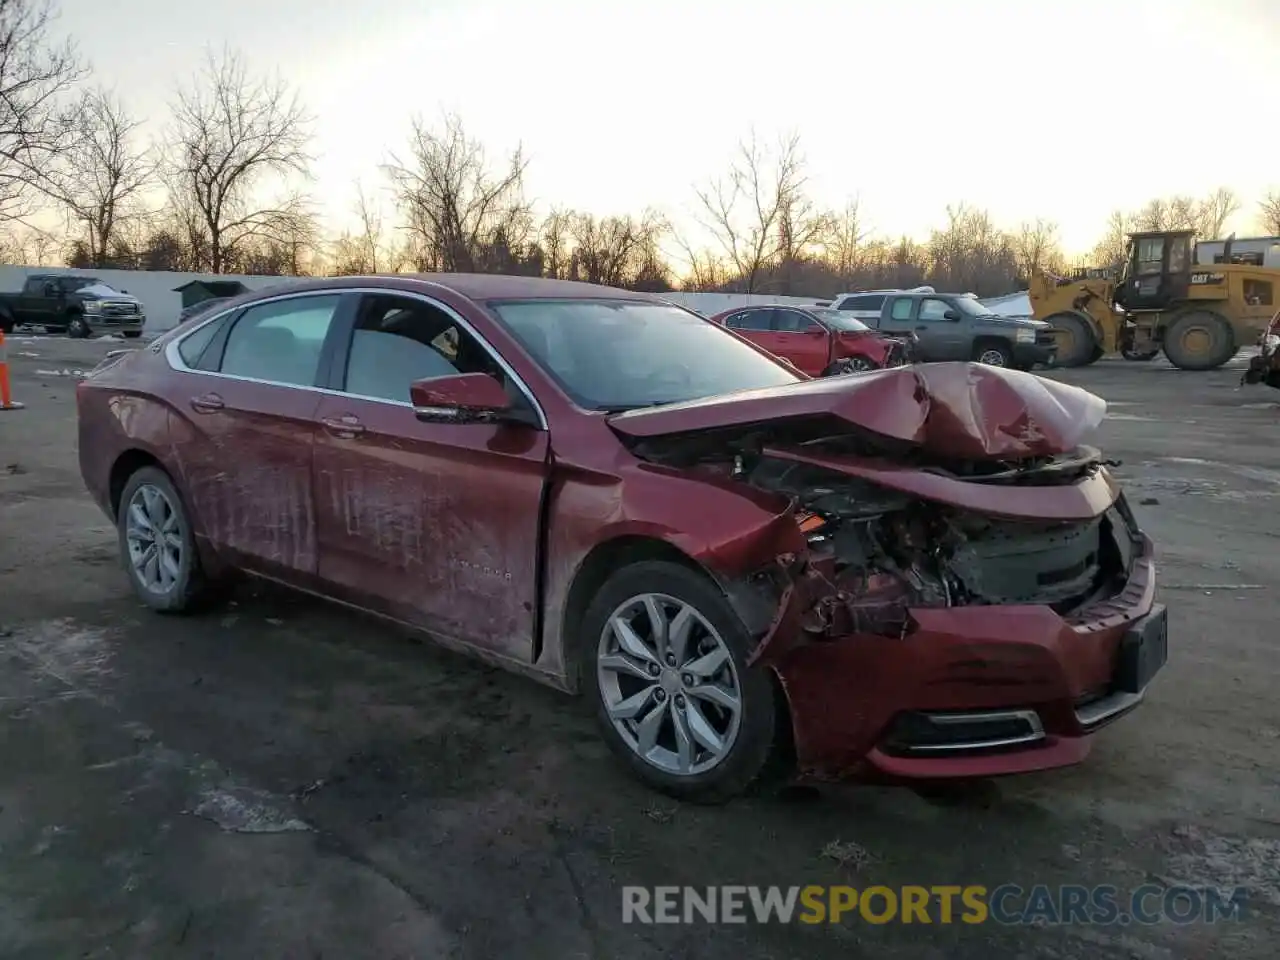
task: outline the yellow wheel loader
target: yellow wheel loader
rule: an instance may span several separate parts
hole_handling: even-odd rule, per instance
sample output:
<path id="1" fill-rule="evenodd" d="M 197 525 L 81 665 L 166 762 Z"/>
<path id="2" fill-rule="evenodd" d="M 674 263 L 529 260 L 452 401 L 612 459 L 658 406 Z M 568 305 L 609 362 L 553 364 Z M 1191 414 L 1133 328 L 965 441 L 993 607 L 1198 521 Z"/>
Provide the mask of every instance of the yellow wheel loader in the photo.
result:
<path id="1" fill-rule="evenodd" d="M 1108 352 L 1120 352 L 1127 360 L 1151 360 L 1162 351 L 1172 364 L 1182 369 L 1205 370 L 1221 367 L 1242 347 L 1255 343 L 1280 303 L 1280 270 L 1233 258 L 1229 239 L 1218 264 L 1195 264 L 1193 231 L 1130 233 L 1126 263 L 1115 280 L 1102 271 L 1079 271 L 1070 279 L 1039 273 L 1032 279 L 1029 294 L 1035 317 L 1051 324 L 1057 343 L 1056 366 L 1080 366 L 1092 363 Z"/>

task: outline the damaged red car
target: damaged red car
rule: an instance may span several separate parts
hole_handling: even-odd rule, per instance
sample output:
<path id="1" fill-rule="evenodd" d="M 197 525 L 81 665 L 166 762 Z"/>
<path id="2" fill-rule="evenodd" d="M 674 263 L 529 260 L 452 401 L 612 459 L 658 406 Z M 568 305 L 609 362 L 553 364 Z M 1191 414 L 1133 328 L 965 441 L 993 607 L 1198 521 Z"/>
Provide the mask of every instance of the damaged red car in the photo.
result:
<path id="1" fill-rule="evenodd" d="M 190 610 L 218 580 L 238 571 L 336 599 L 422 630 L 441 642 L 590 699 L 608 745 L 651 786 L 687 799 L 724 800 L 782 769 L 820 777 L 956 778 L 1041 770 L 1082 760 L 1095 730 L 1138 705 L 1167 655 L 1166 612 L 1154 602 L 1153 552 L 1097 450 L 1081 443 L 1106 409 L 1095 395 L 1028 374 L 967 363 L 926 364 L 814 381 L 692 311 L 640 294 L 557 281 L 478 275 L 327 279 L 241 296 L 185 323 L 145 348 L 111 355 L 78 386 L 80 459 L 85 485 L 118 527 L 121 557 L 138 597 L 160 612 Z"/>
<path id="2" fill-rule="evenodd" d="M 802 372 L 810 376 L 827 376 L 861 372 L 902 365 L 911 361 L 915 351 L 914 333 L 900 338 L 884 336 L 846 313 L 828 308 L 781 305 L 752 305 L 727 310 L 710 318 L 715 322 L 725 325 L 746 339 L 789 361 Z"/>

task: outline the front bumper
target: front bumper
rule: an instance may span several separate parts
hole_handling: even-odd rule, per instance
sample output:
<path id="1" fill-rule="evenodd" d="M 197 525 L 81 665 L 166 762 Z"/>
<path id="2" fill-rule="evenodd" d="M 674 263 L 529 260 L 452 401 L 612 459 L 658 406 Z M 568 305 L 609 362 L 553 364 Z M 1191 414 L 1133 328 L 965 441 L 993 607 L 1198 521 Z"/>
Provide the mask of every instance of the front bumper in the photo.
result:
<path id="1" fill-rule="evenodd" d="M 127 333 L 140 333 L 144 328 L 146 319 L 144 315 L 125 317 L 83 314 L 85 320 L 94 334 Z"/>
<path id="2" fill-rule="evenodd" d="M 1121 651 L 1134 627 L 1153 611 L 1154 569 L 1150 540 L 1144 539 L 1144 550 L 1135 559 L 1128 583 L 1120 594 L 1065 618 L 1044 606 L 978 606 L 912 610 L 915 630 L 903 638 L 858 634 L 794 646 L 774 667 L 789 702 L 798 763 L 802 774 L 823 778 L 876 775 L 897 779 L 983 777 L 1043 770 L 1077 763 L 1089 753 L 1091 733 L 1140 705 L 1146 690 L 1127 690 L 1119 675 L 1126 669 Z"/>
<path id="3" fill-rule="evenodd" d="M 1056 344 L 1036 342 L 1038 343 L 1015 343 L 1013 349 L 1013 357 L 1015 364 L 1028 366 L 1038 364 L 1050 367 L 1054 361 L 1057 349 Z"/>

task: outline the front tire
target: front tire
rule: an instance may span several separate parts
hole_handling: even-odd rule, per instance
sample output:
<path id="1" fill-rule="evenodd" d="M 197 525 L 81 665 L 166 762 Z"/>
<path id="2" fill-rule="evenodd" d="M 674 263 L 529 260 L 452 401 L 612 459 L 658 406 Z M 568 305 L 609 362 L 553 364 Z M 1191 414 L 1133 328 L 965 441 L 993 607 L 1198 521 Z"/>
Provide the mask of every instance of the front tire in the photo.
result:
<path id="1" fill-rule="evenodd" d="M 1012 367 L 1012 352 L 1008 345 L 994 341 L 977 344 L 974 350 L 974 361 L 988 365 L 1007 368 Z"/>
<path id="2" fill-rule="evenodd" d="M 190 611 L 206 595 L 206 579 L 201 569 L 189 515 L 180 495 L 168 476 L 157 467 L 144 467 L 135 472 L 126 483 L 119 502 L 117 521 L 121 557 L 136 593 L 143 603 L 159 612 L 180 613 Z"/>
<path id="3" fill-rule="evenodd" d="M 82 339 L 87 338 L 91 335 L 91 330 L 87 322 L 82 316 L 77 315 L 70 317 L 66 328 L 67 336 L 74 339 Z"/>
<path id="4" fill-rule="evenodd" d="M 1176 317 L 1165 330 L 1163 345 L 1165 355 L 1174 366 L 1186 370 L 1208 370 L 1220 367 L 1231 359 L 1238 350 L 1234 332 L 1229 322 L 1218 314 L 1203 310 L 1193 310 Z"/>
<path id="5" fill-rule="evenodd" d="M 765 668 L 747 666 L 751 638 L 722 592 L 706 577 L 681 565 L 663 561 L 646 561 L 622 568 L 606 581 L 587 610 L 580 629 L 586 663 L 584 675 L 603 736 L 610 748 L 635 775 L 654 789 L 676 798 L 703 803 L 721 803 L 743 793 L 763 778 L 779 751 L 777 692 Z"/>
<path id="6" fill-rule="evenodd" d="M 127 331 L 123 333 L 123 337 L 130 339 L 136 339 L 141 337 L 141 331 Z"/>
<path id="7" fill-rule="evenodd" d="M 823 376 L 844 375 L 869 371 L 879 368 L 875 362 L 864 356 L 859 355 L 835 361 L 824 371 Z"/>
<path id="8" fill-rule="evenodd" d="M 1072 312 L 1062 312 L 1048 317 L 1046 322 L 1055 330 L 1055 338 L 1058 348 L 1055 355 L 1055 366 L 1066 367 L 1078 367 L 1087 365 L 1095 361 L 1100 354 L 1100 345 L 1091 325 L 1086 318 Z"/>

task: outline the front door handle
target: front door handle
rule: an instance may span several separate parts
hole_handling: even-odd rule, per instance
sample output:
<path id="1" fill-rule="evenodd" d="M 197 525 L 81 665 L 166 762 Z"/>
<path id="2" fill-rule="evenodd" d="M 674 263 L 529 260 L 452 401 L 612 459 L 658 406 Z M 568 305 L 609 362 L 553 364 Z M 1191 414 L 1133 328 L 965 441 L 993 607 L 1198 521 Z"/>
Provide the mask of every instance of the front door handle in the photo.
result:
<path id="1" fill-rule="evenodd" d="M 329 433 L 339 438 L 346 439 L 354 438 L 364 433 L 366 429 L 354 415 L 345 415 L 340 417 L 332 417 L 322 418 L 321 423 Z"/>
<path id="2" fill-rule="evenodd" d="M 922 332 L 928 330 L 927 326 L 923 325 L 919 325 L 915 327 L 916 332 L 917 330 Z"/>
<path id="3" fill-rule="evenodd" d="M 224 401 L 216 392 L 190 399 L 190 405 L 196 412 L 203 413 L 211 413 L 224 409 Z"/>

